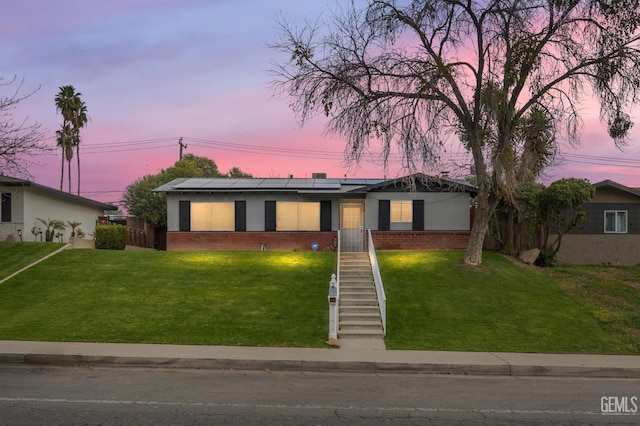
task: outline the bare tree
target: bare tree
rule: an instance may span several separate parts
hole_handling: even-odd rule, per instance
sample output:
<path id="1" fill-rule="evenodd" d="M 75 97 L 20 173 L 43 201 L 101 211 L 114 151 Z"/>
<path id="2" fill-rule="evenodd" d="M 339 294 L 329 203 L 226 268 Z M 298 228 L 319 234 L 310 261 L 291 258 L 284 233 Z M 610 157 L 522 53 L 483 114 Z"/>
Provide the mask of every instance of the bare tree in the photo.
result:
<path id="1" fill-rule="evenodd" d="M 521 120 L 535 108 L 550 118 L 551 140 L 578 143 L 581 126 L 578 104 L 588 88 L 600 105 L 601 118 L 617 146 L 624 145 L 631 124 L 629 109 L 639 100 L 640 76 L 639 26 L 640 20 L 639 0 L 430 0 L 370 0 L 366 7 L 359 9 L 352 4 L 333 13 L 329 25 L 306 23 L 299 27 L 285 20 L 280 21 L 280 39 L 272 46 L 288 55 L 284 62 L 275 64 L 275 92 L 292 99 L 292 107 L 303 123 L 319 112 L 329 117 L 327 131 L 345 136 L 347 158 L 357 162 L 372 143 L 381 142 L 385 165 L 393 144 L 398 146 L 409 169 L 436 165 L 441 145 L 456 136 L 472 157 L 478 187 L 477 210 L 465 256 L 465 263 L 481 264 L 483 241 L 491 215 L 501 197 L 513 198 L 518 184 L 518 167 L 531 157 L 531 145 L 516 136 Z"/>
<path id="2" fill-rule="evenodd" d="M 9 95 L 0 95 L 0 175 L 29 176 L 28 169 L 29 157 L 41 152 L 52 150 L 42 140 L 43 135 L 40 130 L 40 123 L 28 123 L 26 118 L 22 121 L 15 121 L 12 117 L 12 111 L 18 103 L 29 97 L 36 92 L 31 92 L 25 95 L 20 95 L 24 81 L 18 82 L 15 77 L 10 80 L 5 80 L 0 76 L 0 91 L 9 90 Z"/>

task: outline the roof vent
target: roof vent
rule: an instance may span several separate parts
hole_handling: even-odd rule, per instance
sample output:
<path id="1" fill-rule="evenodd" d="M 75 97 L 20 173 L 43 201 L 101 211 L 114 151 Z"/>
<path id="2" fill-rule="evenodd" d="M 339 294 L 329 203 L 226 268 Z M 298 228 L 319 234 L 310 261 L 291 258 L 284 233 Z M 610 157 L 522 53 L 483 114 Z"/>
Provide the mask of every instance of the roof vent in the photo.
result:
<path id="1" fill-rule="evenodd" d="M 312 179 L 326 179 L 327 177 L 326 173 L 312 173 Z"/>

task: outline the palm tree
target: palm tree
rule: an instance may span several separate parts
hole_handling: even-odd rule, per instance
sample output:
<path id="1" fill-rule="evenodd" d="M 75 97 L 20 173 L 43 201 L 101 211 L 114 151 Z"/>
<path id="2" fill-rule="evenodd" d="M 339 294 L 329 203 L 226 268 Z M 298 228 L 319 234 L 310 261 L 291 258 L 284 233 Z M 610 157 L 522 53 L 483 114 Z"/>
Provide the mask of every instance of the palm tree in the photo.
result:
<path id="1" fill-rule="evenodd" d="M 82 232 L 79 228 L 79 227 L 81 224 L 80 222 L 74 221 L 67 221 L 67 225 L 71 228 L 71 233 L 70 237 L 72 238 L 76 236 L 76 230 L 78 230 L 78 234 Z"/>
<path id="2" fill-rule="evenodd" d="M 79 156 L 80 132 L 80 128 L 84 127 L 88 121 L 87 110 L 86 104 L 82 101 L 80 92 L 76 92 L 75 88 L 70 85 L 59 87 L 59 92 L 55 98 L 56 110 L 62 114 L 63 118 L 62 130 L 57 132 L 58 140 L 58 144 L 61 148 L 62 153 L 61 190 L 63 186 L 64 166 L 64 160 L 66 159 L 68 163 L 69 175 L 69 192 L 71 192 L 70 164 L 73 157 L 73 148 L 76 147 L 76 152 L 78 168 L 78 195 L 80 195 L 80 161 Z"/>
<path id="3" fill-rule="evenodd" d="M 63 124 L 60 130 L 56 131 L 56 137 L 57 143 L 61 148 L 63 153 L 62 160 L 62 177 L 64 174 L 64 160 L 66 159 L 69 171 L 68 178 L 69 192 L 71 192 L 71 182 L 70 163 L 73 156 L 73 145 L 77 146 L 79 137 L 77 130 L 68 124 Z M 62 187 L 63 178 L 61 178 L 61 189 Z"/>
<path id="4" fill-rule="evenodd" d="M 74 127 L 77 132 L 77 137 L 75 145 L 76 149 L 77 169 L 77 195 L 80 196 L 80 159 L 79 155 L 80 139 L 79 129 L 86 126 L 87 121 L 88 123 L 87 108 L 85 102 L 80 100 L 73 123 Z M 77 93 L 78 98 L 82 93 Z"/>
<path id="5" fill-rule="evenodd" d="M 39 218 L 35 218 L 40 222 L 45 225 L 46 229 L 45 234 L 45 242 L 49 242 L 53 241 L 56 231 L 63 231 L 66 227 L 63 221 L 55 219 L 52 220 L 48 218 L 46 220 Z"/>

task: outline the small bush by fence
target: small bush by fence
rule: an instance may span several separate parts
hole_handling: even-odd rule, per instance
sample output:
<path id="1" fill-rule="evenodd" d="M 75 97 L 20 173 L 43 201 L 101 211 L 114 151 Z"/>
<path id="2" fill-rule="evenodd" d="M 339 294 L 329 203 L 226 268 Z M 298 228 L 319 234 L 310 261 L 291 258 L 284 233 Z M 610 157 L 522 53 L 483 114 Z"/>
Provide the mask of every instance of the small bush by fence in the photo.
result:
<path id="1" fill-rule="evenodd" d="M 119 225 L 97 225 L 95 231 L 95 249 L 118 250 L 124 250 L 127 243 L 127 230 L 125 226 Z"/>

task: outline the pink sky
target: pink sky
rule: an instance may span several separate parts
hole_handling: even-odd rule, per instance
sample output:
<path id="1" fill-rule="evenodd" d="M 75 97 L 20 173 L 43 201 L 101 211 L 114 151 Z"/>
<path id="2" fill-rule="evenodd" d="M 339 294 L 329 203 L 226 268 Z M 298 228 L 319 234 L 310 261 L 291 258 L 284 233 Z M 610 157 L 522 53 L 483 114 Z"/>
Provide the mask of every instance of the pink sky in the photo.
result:
<path id="1" fill-rule="evenodd" d="M 82 177 L 82 196 L 117 204 L 125 187 L 138 178 L 171 166 L 179 157 L 178 139 L 183 136 L 187 152 L 212 158 L 223 173 L 235 166 L 258 177 L 310 177 L 312 172 L 325 172 L 330 177 L 384 177 L 384 171 L 378 162 L 363 162 L 358 167 L 346 168 L 342 162 L 343 143 L 338 137 L 326 137 L 323 133 L 324 120 L 320 117 L 301 129 L 286 101 L 274 98 L 269 86 L 271 61 L 282 59 L 266 45 L 276 40 L 276 21 L 280 15 L 301 22 L 306 16 L 313 20 L 334 8 L 334 0 L 307 2 L 296 0 L 114 0 L 99 2 L 21 0 L 4 5 L 0 20 L 0 77 L 24 79 L 24 91 L 41 88 L 13 112 L 15 120 L 27 119 L 42 123 L 47 142 L 55 147 L 55 133 L 62 120 L 55 110 L 54 97 L 60 86 L 70 84 L 83 94 L 91 120 L 82 133 L 81 157 Z M 547 182 L 563 177 L 587 178 L 593 183 L 607 178 L 632 187 L 640 187 L 640 123 L 633 130 L 629 147 L 623 152 L 616 149 L 598 119 L 598 111 L 585 99 L 583 139 L 579 148 L 562 148 L 568 156 L 564 164 L 547 171 Z M 35 182 L 59 189 L 60 173 L 59 152 L 38 156 L 29 170 Z M 403 175 L 402 166 L 396 161 L 390 164 L 388 176 Z M 72 165 L 73 192 L 75 192 L 75 158 Z M 454 158 L 460 158 L 459 149 L 454 147 Z M 639 121 L 640 111 L 635 111 L 634 120 Z"/>

